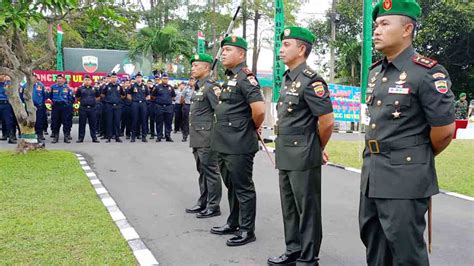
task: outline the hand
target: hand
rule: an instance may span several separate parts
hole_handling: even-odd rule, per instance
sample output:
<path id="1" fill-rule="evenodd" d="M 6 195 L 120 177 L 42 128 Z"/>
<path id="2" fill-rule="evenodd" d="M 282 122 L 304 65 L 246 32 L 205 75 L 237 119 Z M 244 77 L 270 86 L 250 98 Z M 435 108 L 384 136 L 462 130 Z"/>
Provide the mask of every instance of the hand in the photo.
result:
<path id="1" fill-rule="evenodd" d="M 322 160 L 323 158 L 322 162 L 323 160 L 323 165 L 326 165 L 329 160 L 329 156 L 327 152 L 325 151 L 323 151 L 323 156 Z"/>
<path id="2" fill-rule="evenodd" d="M 261 135 L 262 133 L 262 127 L 258 127 L 260 128 L 256 128 L 256 131 L 258 135 Z"/>

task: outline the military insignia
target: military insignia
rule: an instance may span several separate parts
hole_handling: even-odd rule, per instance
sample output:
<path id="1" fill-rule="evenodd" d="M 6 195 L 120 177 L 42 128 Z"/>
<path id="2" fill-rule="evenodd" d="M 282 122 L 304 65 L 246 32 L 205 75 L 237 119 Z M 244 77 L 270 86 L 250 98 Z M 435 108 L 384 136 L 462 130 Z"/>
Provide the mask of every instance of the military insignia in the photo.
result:
<path id="1" fill-rule="evenodd" d="M 406 80 L 407 76 L 407 73 L 406 72 L 402 72 L 399 77 L 400 80 Z"/>
<path id="2" fill-rule="evenodd" d="M 372 99 L 372 95 L 368 95 L 366 98 L 366 102 L 369 103 L 370 103 Z"/>
<path id="3" fill-rule="evenodd" d="M 383 6 L 384 10 L 388 11 L 391 10 L 392 6 L 393 6 L 392 1 L 393 0 L 384 0 L 383 2 Z"/>
<path id="4" fill-rule="evenodd" d="M 313 87 L 319 86 L 322 86 L 324 84 L 322 82 L 318 81 L 313 83 L 312 84 Z"/>
<path id="5" fill-rule="evenodd" d="M 135 87 L 134 92 L 137 93 L 137 89 Z"/>
<path id="6" fill-rule="evenodd" d="M 325 92 L 323 85 L 318 85 L 320 86 L 317 86 L 313 88 L 316 96 L 319 97 L 323 97 Z"/>
<path id="7" fill-rule="evenodd" d="M 195 60 L 199 60 L 199 55 L 197 53 L 194 57 Z"/>
<path id="8" fill-rule="evenodd" d="M 401 112 L 400 112 L 397 110 L 396 109 L 394 113 L 392 113 L 394 119 L 400 118 Z"/>
<path id="9" fill-rule="evenodd" d="M 237 36 L 233 35 L 231 36 L 231 40 L 233 43 L 237 42 Z"/>
<path id="10" fill-rule="evenodd" d="M 368 86 L 372 88 L 375 87 L 375 83 L 368 83 Z"/>
<path id="11" fill-rule="evenodd" d="M 256 77 L 250 76 L 249 75 L 248 79 L 250 83 L 254 86 L 258 86 L 259 84 L 257 80 L 254 78 Z"/>
<path id="12" fill-rule="evenodd" d="M 412 57 L 412 61 L 417 64 L 430 69 L 434 67 L 437 63 L 437 61 L 417 54 Z"/>
<path id="13" fill-rule="evenodd" d="M 301 86 L 301 82 L 298 81 L 295 86 L 296 88 L 300 88 Z"/>
<path id="14" fill-rule="evenodd" d="M 292 112 L 294 110 L 292 108 L 288 108 L 287 110 L 288 112 Z"/>
<path id="15" fill-rule="evenodd" d="M 235 80 L 231 80 L 226 84 L 229 86 L 236 86 L 237 85 L 237 81 Z"/>
<path id="16" fill-rule="evenodd" d="M 403 88 L 397 87 L 390 87 L 388 91 L 389 94 L 409 94 L 410 92 L 410 88 L 405 88 L 401 87 Z"/>
<path id="17" fill-rule="evenodd" d="M 316 74 L 315 72 L 310 69 L 306 68 L 303 72 L 303 74 L 304 74 L 309 77 L 311 78 L 315 76 Z"/>
<path id="18" fill-rule="evenodd" d="M 446 80 L 438 80 L 434 82 L 435 84 L 436 90 L 441 93 L 444 94 L 448 92 L 448 85 Z"/>
<path id="19" fill-rule="evenodd" d="M 286 37 L 290 35 L 291 31 L 290 29 L 285 29 L 284 32 L 284 36 Z"/>
<path id="20" fill-rule="evenodd" d="M 447 76 L 443 73 L 439 72 L 436 73 L 431 76 L 436 79 L 445 79 L 446 77 Z"/>
<path id="21" fill-rule="evenodd" d="M 216 96 L 219 97 L 221 93 L 221 91 L 222 91 L 220 87 L 216 86 L 212 88 L 214 89 L 213 90 Z"/>
<path id="22" fill-rule="evenodd" d="M 376 81 L 376 77 L 375 76 L 371 78 L 371 83 L 374 83 Z"/>

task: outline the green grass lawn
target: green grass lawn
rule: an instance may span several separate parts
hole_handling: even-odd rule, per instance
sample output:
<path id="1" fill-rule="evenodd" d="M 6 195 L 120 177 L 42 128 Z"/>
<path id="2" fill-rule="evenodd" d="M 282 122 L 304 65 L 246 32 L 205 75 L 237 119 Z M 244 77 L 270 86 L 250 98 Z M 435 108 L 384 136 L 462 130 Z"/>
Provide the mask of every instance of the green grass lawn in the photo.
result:
<path id="1" fill-rule="evenodd" d="M 474 140 L 453 140 L 449 147 L 438 156 L 436 158 L 436 163 L 439 185 L 442 189 L 467 195 L 474 196 Z M 360 169 L 362 164 L 362 159 L 361 155 L 364 147 L 362 141 L 341 141 L 330 141 L 327 148 L 331 162 L 337 164 L 349 167 Z M 269 146 L 273 146 L 273 142 Z"/>
<path id="2" fill-rule="evenodd" d="M 99 265 L 108 264 L 133 265 L 137 263 L 130 249 L 99 199 L 80 166 L 75 156 L 69 152 L 55 151 L 46 151 L 32 152 L 25 155 L 16 155 L 11 152 L 0 151 L 0 262 L 7 265 L 18 264 L 62 265 L 77 264 Z"/>

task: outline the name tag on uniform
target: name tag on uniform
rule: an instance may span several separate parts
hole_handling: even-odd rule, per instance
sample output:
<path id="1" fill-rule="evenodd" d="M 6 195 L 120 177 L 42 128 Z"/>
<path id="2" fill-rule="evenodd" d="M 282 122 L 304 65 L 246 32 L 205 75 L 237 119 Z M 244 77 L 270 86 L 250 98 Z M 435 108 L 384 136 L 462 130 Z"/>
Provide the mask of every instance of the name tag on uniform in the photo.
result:
<path id="1" fill-rule="evenodd" d="M 286 92 L 286 95 L 298 96 L 299 94 L 295 92 L 288 92 L 290 91 Z"/>
<path id="2" fill-rule="evenodd" d="M 389 94 L 409 94 L 410 92 L 410 88 L 405 88 L 401 87 L 403 88 L 397 87 L 390 87 L 388 91 Z"/>
<path id="3" fill-rule="evenodd" d="M 237 85 L 237 81 L 236 80 L 232 80 L 228 82 L 228 86 L 236 86 Z"/>

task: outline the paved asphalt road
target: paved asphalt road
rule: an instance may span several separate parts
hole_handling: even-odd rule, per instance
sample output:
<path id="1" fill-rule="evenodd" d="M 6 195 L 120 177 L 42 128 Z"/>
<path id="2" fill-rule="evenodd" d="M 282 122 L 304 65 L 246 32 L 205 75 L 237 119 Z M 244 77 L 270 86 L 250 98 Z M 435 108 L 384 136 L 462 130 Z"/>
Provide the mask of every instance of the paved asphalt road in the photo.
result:
<path id="1" fill-rule="evenodd" d="M 254 177 L 257 193 L 257 214 L 256 231 L 257 241 L 241 247 L 228 247 L 224 244 L 228 236 L 210 235 L 209 230 L 212 226 L 224 224 L 228 213 L 225 186 L 221 206 L 223 216 L 200 220 L 184 212 L 185 208 L 194 205 L 198 195 L 197 175 L 193 158 L 187 143 L 180 142 L 181 134 L 173 135 L 176 142 L 172 143 L 128 143 L 91 143 L 88 135 L 84 144 L 76 144 L 77 125 L 75 125 L 72 144 L 51 144 L 48 136 L 47 149 L 65 149 L 83 154 L 134 227 L 162 265 L 265 265 L 267 257 L 278 255 L 284 251 L 283 229 L 280 206 L 277 173 L 263 152 L 259 152 L 255 157 Z M 359 174 L 332 167 L 323 167 L 323 226 L 324 234 L 320 258 L 321 265 L 365 265 L 364 247 L 359 239 L 357 218 L 359 193 Z M 433 253 L 430 257 L 432 265 L 471 265 L 474 260 L 474 203 L 464 200 L 440 194 L 434 197 L 434 224 Z M 15 145 L 8 145 L 1 141 L 0 149 L 12 149 Z M 336 135 L 336 139 L 345 139 L 348 137 Z"/>

